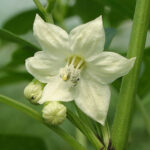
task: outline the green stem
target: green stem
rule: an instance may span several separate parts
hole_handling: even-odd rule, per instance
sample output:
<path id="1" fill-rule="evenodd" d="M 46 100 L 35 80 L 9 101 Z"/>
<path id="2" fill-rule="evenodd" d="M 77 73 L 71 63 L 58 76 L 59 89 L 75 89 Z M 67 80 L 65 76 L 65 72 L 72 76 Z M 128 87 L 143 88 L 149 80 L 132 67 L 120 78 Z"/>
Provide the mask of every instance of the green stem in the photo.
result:
<path id="1" fill-rule="evenodd" d="M 127 56 L 128 58 L 135 57 L 136 57 L 136 61 L 134 67 L 130 72 L 129 74 L 124 77 L 122 82 L 119 100 L 113 125 L 112 131 L 112 135 L 113 145 L 114 145 L 116 150 L 124 150 L 127 142 L 129 130 L 131 122 L 133 112 L 133 108 L 135 100 L 135 96 L 137 87 L 140 68 L 142 60 L 143 52 L 145 44 L 148 26 L 149 21 L 150 5 L 150 0 L 137 0 L 133 24 L 131 36 L 129 47 L 129 50 Z"/>
<path id="2" fill-rule="evenodd" d="M 150 135 L 150 116 L 149 118 L 148 114 L 145 109 L 140 98 L 137 96 L 136 99 L 136 104 L 143 117 L 147 130 L 149 135 Z"/>
<path id="3" fill-rule="evenodd" d="M 48 13 L 52 13 L 52 11 L 56 2 L 56 0 L 47 0 L 47 5 L 46 10 Z"/>
<path id="4" fill-rule="evenodd" d="M 81 143 L 83 146 L 87 148 L 88 146 L 87 139 L 84 135 L 80 130 L 76 128 L 76 137 L 77 141 Z"/>
<path id="5" fill-rule="evenodd" d="M 44 16 L 47 23 L 48 22 L 53 23 L 53 20 L 51 14 L 47 13 L 46 9 L 43 7 L 39 0 L 33 0 L 35 4 L 39 10 Z"/>
<path id="6" fill-rule="evenodd" d="M 102 133 L 103 139 L 106 149 L 108 148 L 110 140 L 110 131 L 109 126 L 107 120 L 105 123 L 105 126 L 100 125 L 100 128 Z"/>
<path id="7" fill-rule="evenodd" d="M 89 117 L 84 114 L 76 105 L 74 102 L 74 105 L 76 109 L 78 115 L 80 119 L 80 121 L 81 119 L 84 124 L 85 122 L 87 126 L 91 129 L 93 133 L 97 134 L 92 123 L 92 122 Z M 99 123 L 98 122 L 98 124 L 99 124 Z"/>
<path id="8" fill-rule="evenodd" d="M 10 106 L 17 109 L 18 110 L 30 116 L 36 120 L 40 121 L 42 124 L 43 120 L 41 116 L 40 113 L 39 113 L 33 109 L 17 101 L 5 96 L 1 95 L 0 96 L 0 102 L 2 103 Z"/>
<path id="9" fill-rule="evenodd" d="M 42 123 L 52 130 L 60 136 L 74 148 L 74 150 L 86 150 L 82 145 L 78 143 L 75 139 L 62 129 L 60 127 L 56 126 L 51 126 L 47 124 L 44 122 L 42 117 L 40 113 L 29 107 L 17 101 L 5 96 L 1 95 L 0 96 L 0 102 L 10 106 L 17 109 L 18 110 L 19 110 L 30 116 L 36 120 L 40 121 Z"/>
<path id="10" fill-rule="evenodd" d="M 98 150 L 100 150 L 104 148 L 104 146 L 100 141 L 95 135 L 91 129 L 85 124 L 81 121 L 83 120 L 81 120 L 74 114 L 69 110 L 67 110 L 67 117 L 79 130 L 80 128 L 80 130 L 89 140 L 96 148 Z"/>

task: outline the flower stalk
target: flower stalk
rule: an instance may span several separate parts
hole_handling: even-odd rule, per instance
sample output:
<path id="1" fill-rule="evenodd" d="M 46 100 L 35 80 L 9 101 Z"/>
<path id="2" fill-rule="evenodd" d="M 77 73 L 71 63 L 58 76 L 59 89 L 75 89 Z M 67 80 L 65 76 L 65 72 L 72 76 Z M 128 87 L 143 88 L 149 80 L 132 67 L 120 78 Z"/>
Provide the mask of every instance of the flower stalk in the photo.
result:
<path id="1" fill-rule="evenodd" d="M 52 14 L 49 14 L 45 8 L 44 8 L 39 0 L 33 0 L 35 4 L 39 10 L 43 15 L 44 16 L 46 21 L 52 23 L 53 23 L 53 19 L 51 15 Z M 50 7 L 48 10 L 50 11 Z"/>
<path id="2" fill-rule="evenodd" d="M 104 146 L 101 142 L 95 135 L 92 130 L 77 117 L 75 116 L 77 115 L 73 114 L 70 110 L 67 110 L 67 116 L 68 120 L 70 120 L 73 124 L 77 126 L 78 128 L 89 140 L 96 148 L 98 150 L 100 150 L 104 148 Z"/>
<path id="3" fill-rule="evenodd" d="M 86 150 L 86 148 L 85 148 L 79 143 L 71 136 L 66 132 L 64 130 L 57 126 L 52 126 L 48 124 L 46 124 L 42 117 L 40 113 L 29 107 L 17 101 L 5 96 L 1 95 L 0 96 L 0 102 L 2 103 L 10 106 L 17 109 L 18 110 L 28 115 L 36 120 L 37 120 L 41 123 L 45 125 L 56 133 L 61 137 L 70 145 L 71 145 L 74 150 Z"/>
<path id="4" fill-rule="evenodd" d="M 55 5 L 56 1 L 57 0 L 47 0 L 47 3 L 46 10 L 48 13 L 52 13 L 52 11 Z"/>
<path id="5" fill-rule="evenodd" d="M 136 57 L 136 61 L 134 67 L 130 72 L 129 74 L 124 77 L 122 83 L 121 88 L 118 105 L 117 108 L 115 117 L 113 125 L 112 136 L 113 143 L 115 147 L 115 150 L 124 150 L 126 146 L 130 126 L 133 112 L 133 108 L 135 101 L 135 96 L 137 88 L 139 75 L 144 49 L 146 38 L 149 20 L 150 8 L 150 0 L 137 0 L 133 24 L 131 35 L 127 57 L 129 58 L 134 57 Z"/>

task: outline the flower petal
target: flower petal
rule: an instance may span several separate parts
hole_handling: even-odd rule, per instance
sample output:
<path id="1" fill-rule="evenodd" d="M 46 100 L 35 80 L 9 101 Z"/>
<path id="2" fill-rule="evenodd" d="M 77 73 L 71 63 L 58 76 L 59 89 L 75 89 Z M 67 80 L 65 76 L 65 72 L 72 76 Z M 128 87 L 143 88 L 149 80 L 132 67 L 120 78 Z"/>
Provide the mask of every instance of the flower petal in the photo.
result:
<path id="1" fill-rule="evenodd" d="M 98 80 L 103 84 L 108 84 L 112 82 L 116 79 L 127 74 L 130 71 L 134 64 L 136 58 L 135 57 L 130 59 L 128 59 L 116 53 L 110 52 L 102 52 L 101 54 L 92 58 L 86 61 L 88 62 L 87 64 L 88 68 L 87 70 L 89 74 L 97 80 Z"/>
<path id="2" fill-rule="evenodd" d="M 27 59 L 26 60 L 26 67 L 27 71 L 35 77 L 35 78 L 44 83 L 48 83 L 51 78 L 51 76 L 53 76 L 57 74 L 58 74 L 60 68 L 64 66 L 65 64 L 65 60 L 61 58 L 57 57 L 53 55 L 48 51 L 38 51 L 40 52 L 36 52 L 34 56 Z"/>
<path id="3" fill-rule="evenodd" d="M 94 80 L 90 78 L 85 78 L 84 76 L 84 79 L 81 79 L 77 88 L 76 87 L 75 98 L 75 102 L 77 105 L 83 112 L 96 121 L 104 125 L 108 110 L 110 99 L 110 95 L 111 95 L 110 91 L 109 86 L 105 85 L 103 85 L 95 80 Z"/>
<path id="4" fill-rule="evenodd" d="M 68 36 L 67 32 L 62 29 L 59 27 L 55 25 L 48 23 L 44 22 L 40 16 L 38 15 L 37 14 L 34 22 L 33 31 L 34 29 L 34 34 L 37 38 L 43 50 L 47 50 L 56 54 L 62 57 L 65 55 L 65 56 L 69 53 L 68 42 Z"/>
<path id="5" fill-rule="evenodd" d="M 72 30 L 69 37 L 70 41 L 71 50 L 77 55 L 84 57 L 84 58 L 89 57 L 92 55 L 96 55 L 103 51 L 104 47 L 105 39 L 105 35 L 103 25 L 102 18 L 101 16 L 96 19 L 92 21 L 85 24 L 79 26 Z"/>
<path id="6" fill-rule="evenodd" d="M 67 81 L 64 81 L 58 76 L 54 77 L 52 77 L 49 82 L 45 87 L 41 98 L 38 103 L 42 104 L 48 101 L 67 101 L 65 102 L 73 100 L 72 95 L 72 91 L 71 93 L 72 88 L 71 83 Z"/>

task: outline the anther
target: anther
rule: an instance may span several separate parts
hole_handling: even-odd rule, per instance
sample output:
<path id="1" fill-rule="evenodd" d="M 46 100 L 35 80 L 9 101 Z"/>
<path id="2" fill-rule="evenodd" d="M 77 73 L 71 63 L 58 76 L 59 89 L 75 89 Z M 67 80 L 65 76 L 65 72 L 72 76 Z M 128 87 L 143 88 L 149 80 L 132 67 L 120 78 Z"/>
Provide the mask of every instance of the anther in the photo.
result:
<path id="1" fill-rule="evenodd" d="M 60 70 L 60 76 L 62 79 L 62 80 L 66 81 L 70 80 L 72 82 L 73 86 L 76 86 L 78 81 L 79 81 L 80 77 L 80 72 L 82 71 L 84 64 L 84 60 L 81 58 L 77 56 L 73 56 L 67 59 L 67 63 L 65 67 Z"/>

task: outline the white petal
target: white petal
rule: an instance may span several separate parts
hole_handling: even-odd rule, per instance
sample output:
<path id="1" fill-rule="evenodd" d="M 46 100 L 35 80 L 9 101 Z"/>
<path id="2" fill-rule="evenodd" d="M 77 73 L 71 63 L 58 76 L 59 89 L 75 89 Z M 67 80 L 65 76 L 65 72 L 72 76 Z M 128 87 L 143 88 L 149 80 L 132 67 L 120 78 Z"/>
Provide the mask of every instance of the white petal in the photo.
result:
<path id="1" fill-rule="evenodd" d="M 83 112 L 96 121 L 104 125 L 108 110 L 110 99 L 110 95 L 111 95 L 110 91 L 109 86 L 100 84 L 100 83 L 90 78 L 85 78 L 84 76 L 84 79 L 81 79 L 77 88 L 76 87 L 75 102 L 77 105 Z"/>
<path id="2" fill-rule="evenodd" d="M 41 98 L 38 103 L 43 104 L 44 102 L 51 101 L 67 101 L 65 102 L 73 100 L 72 95 L 72 91 L 71 93 L 72 87 L 71 85 L 73 84 L 69 84 L 71 83 L 67 81 L 63 81 L 59 76 L 58 76 L 51 78 L 51 79 L 47 85 L 45 87 Z"/>
<path id="3" fill-rule="evenodd" d="M 103 25 L 102 18 L 101 16 L 96 19 L 92 21 L 85 24 L 79 26 L 72 30 L 69 37 L 70 41 L 70 45 L 73 52 L 77 55 L 81 56 L 85 58 L 90 56 L 92 55 L 96 55 L 103 51 L 104 47 L 105 39 L 105 35 Z"/>
<path id="4" fill-rule="evenodd" d="M 127 74 L 130 71 L 134 64 L 136 58 L 135 57 L 130 59 L 128 59 L 116 53 L 110 52 L 102 52 L 101 54 L 97 56 L 92 58 L 92 59 L 87 60 L 88 64 L 87 62 L 88 69 L 87 70 L 90 75 L 98 80 L 103 84 L 107 84 L 112 82 L 116 79 Z"/>
<path id="5" fill-rule="evenodd" d="M 59 70 L 62 66 L 65 66 L 65 60 L 61 58 L 57 57 L 53 55 L 48 51 L 40 51 L 35 53 L 34 57 L 29 57 L 31 58 L 26 59 L 26 67 L 27 71 L 35 77 L 35 78 L 44 83 L 48 83 L 52 75 L 53 76 L 55 75 L 58 74 Z"/>
<path id="6" fill-rule="evenodd" d="M 59 27 L 55 25 L 48 23 L 44 22 L 40 16 L 38 15 L 37 14 L 34 22 L 33 31 L 34 29 L 34 34 L 37 38 L 40 44 L 44 51 L 45 50 L 49 50 L 49 51 L 54 53 L 62 57 L 63 57 L 64 54 L 65 56 L 69 53 L 68 42 L 68 36 L 67 32 L 62 29 Z"/>

